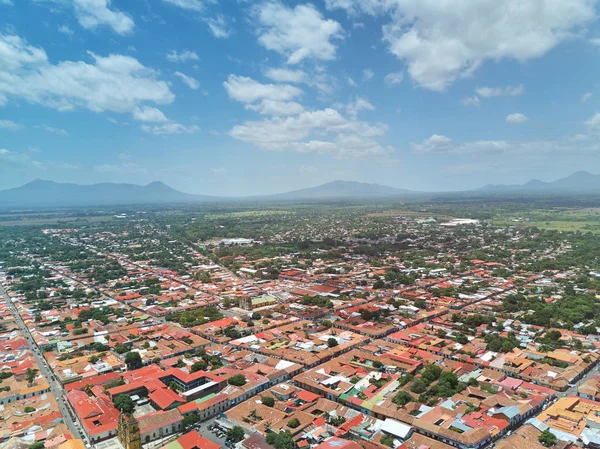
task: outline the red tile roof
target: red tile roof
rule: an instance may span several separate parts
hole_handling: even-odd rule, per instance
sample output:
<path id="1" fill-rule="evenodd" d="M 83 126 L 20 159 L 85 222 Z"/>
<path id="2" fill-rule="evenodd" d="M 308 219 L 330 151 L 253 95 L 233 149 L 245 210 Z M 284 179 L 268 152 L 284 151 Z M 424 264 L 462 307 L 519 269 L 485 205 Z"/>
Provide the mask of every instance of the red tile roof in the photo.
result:
<path id="1" fill-rule="evenodd" d="M 163 389 L 158 389 L 149 394 L 149 399 L 152 401 L 159 407 L 164 410 L 170 407 L 175 403 L 185 404 L 183 403 L 187 402 L 180 396 L 169 388 L 161 388 Z"/>
<path id="2" fill-rule="evenodd" d="M 181 445 L 183 449 L 220 449 L 221 446 L 201 436 L 198 432 L 194 430 L 184 435 L 177 439 L 177 442 Z M 162 449 L 164 449 L 168 446 L 166 446 Z"/>

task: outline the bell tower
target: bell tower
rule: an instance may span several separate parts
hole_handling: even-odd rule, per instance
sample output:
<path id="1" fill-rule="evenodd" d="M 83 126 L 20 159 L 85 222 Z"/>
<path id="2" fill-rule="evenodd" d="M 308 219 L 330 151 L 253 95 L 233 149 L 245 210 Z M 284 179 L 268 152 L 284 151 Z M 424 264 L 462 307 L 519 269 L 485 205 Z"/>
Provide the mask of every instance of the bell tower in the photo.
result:
<path id="1" fill-rule="evenodd" d="M 120 442 L 121 442 L 125 449 L 142 449 L 139 425 L 136 419 L 133 416 L 122 413 L 119 416 L 117 431 L 117 435 Z"/>

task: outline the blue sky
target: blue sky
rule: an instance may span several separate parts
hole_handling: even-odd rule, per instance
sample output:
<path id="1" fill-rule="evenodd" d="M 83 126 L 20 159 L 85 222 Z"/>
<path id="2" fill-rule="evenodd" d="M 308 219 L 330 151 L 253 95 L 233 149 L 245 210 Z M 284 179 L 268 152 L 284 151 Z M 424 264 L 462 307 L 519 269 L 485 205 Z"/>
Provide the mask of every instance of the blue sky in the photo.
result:
<path id="1" fill-rule="evenodd" d="M 222 195 L 264 194 L 303 188 L 338 179 L 380 183 L 403 188 L 438 191 L 476 188 L 489 183 L 520 183 L 536 177 L 547 181 L 581 170 L 600 173 L 600 128 L 599 83 L 600 32 L 596 0 L 320 0 L 311 2 L 264 0 L 0 0 L 0 188 L 14 187 L 36 178 L 79 183 L 114 182 L 149 183 L 157 179 L 186 192 Z"/>

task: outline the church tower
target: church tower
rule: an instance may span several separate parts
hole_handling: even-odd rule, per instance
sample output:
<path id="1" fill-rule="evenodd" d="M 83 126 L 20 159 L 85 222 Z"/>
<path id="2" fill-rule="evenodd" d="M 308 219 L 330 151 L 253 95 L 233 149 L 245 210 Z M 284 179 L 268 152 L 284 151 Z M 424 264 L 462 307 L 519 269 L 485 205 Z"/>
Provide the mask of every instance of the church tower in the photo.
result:
<path id="1" fill-rule="evenodd" d="M 128 416 L 124 413 L 120 413 L 117 430 L 118 439 L 121 442 L 125 449 L 142 449 L 139 425 L 136 419 L 132 416 Z"/>

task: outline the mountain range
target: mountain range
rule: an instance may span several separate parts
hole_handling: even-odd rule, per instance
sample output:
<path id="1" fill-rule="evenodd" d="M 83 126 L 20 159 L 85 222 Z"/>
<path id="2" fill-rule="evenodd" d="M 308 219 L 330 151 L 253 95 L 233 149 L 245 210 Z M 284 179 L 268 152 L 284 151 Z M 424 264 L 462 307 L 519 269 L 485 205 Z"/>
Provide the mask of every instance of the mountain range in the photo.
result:
<path id="1" fill-rule="evenodd" d="M 496 192 L 500 193 L 504 192 L 543 193 L 583 193 L 600 192 L 600 175 L 595 175 L 585 171 L 578 171 L 566 177 L 554 181 L 548 182 L 542 181 L 537 179 L 531 180 L 524 184 L 520 185 L 488 185 L 476 190 L 480 192 Z"/>
<path id="2" fill-rule="evenodd" d="M 349 181 L 336 181 L 309 188 L 271 195 L 233 198 L 190 194 L 176 190 L 161 182 L 154 182 L 147 185 L 104 183 L 89 185 L 71 184 L 37 179 L 19 187 L 0 191 L 0 208 L 64 207 L 183 203 L 204 203 L 237 200 L 291 201 L 306 200 L 341 199 L 390 198 L 432 194 L 395 188 L 378 184 L 372 184 Z M 600 193 L 600 176 L 581 171 L 551 182 L 535 180 L 519 185 L 488 185 L 470 192 L 454 192 L 454 194 L 553 194 Z"/>
<path id="3" fill-rule="evenodd" d="M 65 183 L 58 183 L 51 181 L 38 179 L 16 188 L 0 191 L 0 207 L 7 208 L 50 207 L 69 207 L 93 205 L 115 205 L 138 204 L 150 204 L 216 201 L 220 198 L 214 197 L 188 194 L 176 190 L 161 182 L 154 182 L 144 186 L 132 184 L 103 183 L 90 185 L 85 185 Z"/>

